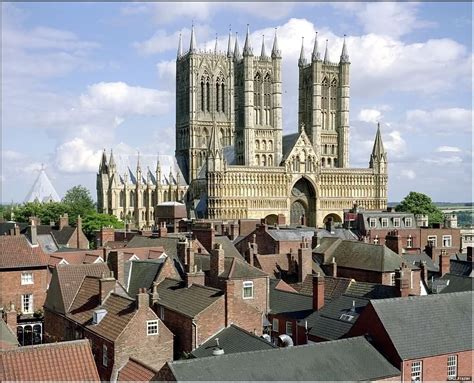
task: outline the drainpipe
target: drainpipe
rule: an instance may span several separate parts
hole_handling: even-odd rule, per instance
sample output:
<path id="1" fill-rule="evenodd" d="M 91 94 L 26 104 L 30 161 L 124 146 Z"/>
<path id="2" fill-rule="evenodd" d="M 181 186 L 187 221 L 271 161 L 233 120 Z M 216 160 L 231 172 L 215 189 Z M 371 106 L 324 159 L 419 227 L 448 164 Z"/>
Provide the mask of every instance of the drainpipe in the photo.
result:
<path id="1" fill-rule="evenodd" d="M 194 318 L 193 320 L 192 318 L 192 324 L 194 331 L 193 330 L 194 334 L 194 345 L 195 347 L 191 349 L 193 349 L 198 347 L 197 344 L 197 325 Z"/>

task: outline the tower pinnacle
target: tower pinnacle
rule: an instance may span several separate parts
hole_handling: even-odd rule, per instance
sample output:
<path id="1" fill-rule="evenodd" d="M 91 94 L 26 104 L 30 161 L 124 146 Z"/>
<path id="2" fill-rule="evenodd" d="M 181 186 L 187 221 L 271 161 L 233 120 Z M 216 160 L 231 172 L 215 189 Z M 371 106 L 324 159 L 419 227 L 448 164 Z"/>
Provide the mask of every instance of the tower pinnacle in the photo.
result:
<path id="1" fill-rule="evenodd" d="M 326 38 L 326 45 L 324 59 L 324 63 L 326 64 L 330 62 L 328 50 L 328 41 Z"/>
<path id="2" fill-rule="evenodd" d="M 320 56 L 318 44 L 318 32 L 316 32 L 315 37 L 313 50 L 312 55 L 312 59 L 313 61 L 320 60 Z"/>
<path id="3" fill-rule="evenodd" d="M 265 46 L 265 35 L 263 35 L 262 40 L 261 56 L 262 58 L 266 58 L 267 56 Z"/>
<path id="4" fill-rule="evenodd" d="M 304 54 L 304 37 L 302 37 L 302 41 L 300 55 L 298 63 L 299 66 L 301 66 L 305 65 L 306 61 Z"/>
<path id="5" fill-rule="evenodd" d="M 177 54 L 177 58 L 181 58 L 183 54 L 182 47 L 182 35 L 180 32 L 179 37 L 178 47 Z"/>
<path id="6" fill-rule="evenodd" d="M 272 58 L 281 58 L 281 52 L 279 49 L 277 37 L 277 30 L 275 27 L 275 32 L 273 45 L 272 52 Z"/>
<path id="7" fill-rule="evenodd" d="M 253 55 L 253 53 L 250 41 L 250 37 L 249 24 L 247 24 L 247 32 L 244 46 L 243 51 L 243 56 L 249 56 Z"/>
<path id="8" fill-rule="evenodd" d="M 229 33 L 228 44 L 227 53 L 227 57 L 232 57 L 233 51 L 232 53 L 231 40 L 231 28 L 229 28 Z"/>
<path id="9" fill-rule="evenodd" d="M 236 32 L 235 46 L 234 49 L 234 60 L 240 60 L 241 58 L 240 49 L 238 41 L 238 33 Z"/>
<path id="10" fill-rule="evenodd" d="M 190 51 L 191 53 L 196 51 L 196 43 L 195 38 L 194 25 L 193 23 L 191 32 L 190 47 Z"/>
<path id="11" fill-rule="evenodd" d="M 349 63 L 349 56 L 347 51 L 346 40 L 346 35 L 344 35 L 344 38 L 342 51 L 340 59 L 341 64 L 342 63 Z"/>

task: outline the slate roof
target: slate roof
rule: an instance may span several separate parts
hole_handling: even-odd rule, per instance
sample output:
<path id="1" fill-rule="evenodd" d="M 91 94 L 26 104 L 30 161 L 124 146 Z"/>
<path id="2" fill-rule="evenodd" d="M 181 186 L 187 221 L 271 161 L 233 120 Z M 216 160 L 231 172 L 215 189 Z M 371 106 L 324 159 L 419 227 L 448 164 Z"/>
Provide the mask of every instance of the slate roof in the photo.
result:
<path id="1" fill-rule="evenodd" d="M 298 293 L 289 292 L 276 289 L 279 280 L 270 280 L 270 289 L 269 296 L 270 314 L 285 314 L 285 316 L 300 319 L 306 317 L 313 311 L 312 308 L 313 301 L 312 297 Z"/>
<path id="2" fill-rule="evenodd" d="M 39 245 L 32 246 L 28 241 L 24 235 L 17 235 L 15 236 L 5 235 L 0 237 L 0 269 L 19 268 L 42 267 L 46 267 L 48 264 L 48 258 Z"/>
<path id="3" fill-rule="evenodd" d="M 403 254 L 402 257 L 405 261 L 408 264 L 414 265 L 420 268 L 421 262 L 425 260 L 427 268 L 429 272 L 435 272 L 433 273 L 439 272 L 439 265 L 435 264 L 432 259 L 432 258 L 428 256 L 425 252 L 422 252 L 418 254 Z"/>
<path id="4" fill-rule="evenodd" d="M 320 238 L 325 238 L 329 237 L 338 238 L 346 240 L 358 240 L 358 236 L 355 234 L 350 230 L 342 228 L 334 228 L 334 233 L 332 233 L 325 229 L 318 229 L 317 232 L 317 237 Z"/>
<path id="5" fill-rule="evenodd" d="M 20 230 L 21 231 L 25 229 L 28 225 L 29 224 L 25 223 L 10 221 L 6 221 L 4 222 L 0 222 L 0 234 L 1 236 L 5 235 L 9 235 L 11 229 L 12 229 L 16 226 L 18 226 Z"/>
<path id="6" fill-rule="evenodd" d="M 282 161 L 286 160 L 287 157 L 290 153 L 296 143 L 298 139 L 300 134 L 298 133 L 295 133 L 287 135 L 283 135 L 282 140 L 282 152 L 283 156 L 282 157 Z"/>
<path id="7" fill-rule="evenodd" d="M 321 343 L 296 347 L 282 348 L 238 353 L 206 358 L 201 358 L 171 362 L 167 364 L 177 381 L 230 381 L 298 381 L 307 380 L 314 381 L 351 380 L 372 380 L 399 375 L 400 371 L 394 367 L 381 355 L 362 336 L 338 341 Z"/>
<path id="8" fill-rule="evenodd" d="M 223 292 L 220 290 L 205 286 L 193 284 L 187 288 L 184 282 L 167 278 L 158 285 L 159 304 L 171 310 L 179 312 L 189 317 L 193 318 L 223 296 Z"/>
<path id="9" fill-rule="evenodd" d="M 77 228 L 70 226 L 65 226 L 59 231 L 59 226 L 41 225 L 37 225 L 37 232 L 38 236 L 41 235 L 51 235 L 54 239 L 55 243 L 59 246 L 67 246 L 68 242 L 74 234 Z M 31 242 L 31 227 L 28 226 L 22 231 L 28 238 Z"/>
<path id="10" fill-rule="evenodd" d="M 65 314 L 69 309 L 77 292 L 81 286 L 84 279 L 87 276 L 101 277 L 103 273 L 109 274 L 109 267 L 104 263 L 99 263 L 95 264 L 73 265 L 58 265 L 54 270 L 46 298 L 45 307 L 57 312 Z"/>
<path id="11" fill-rule="evenodd" d="M 19 343 L 16 335 L 5 322 L 1 317 L 0 319 L 0 350 L 1 350 L 19 347 Z"/>
<path id="12" fill-rule="evenodd" d="M 417 296 L 379 300 L 372 300 L 371 304 L 385 329 L 401 359 L 408 360 L 424 357 L 454 353 L 466 350 L 472 350 L 472 308 L 473 292 L 460 292 L 447 294 L 436 294 L 424 296 Z"/>
<path id="13" fill-rule="evenodd" d="M 192 352 L 192 356 L 197 358 L 213 356 L 213 351 L 216 345 L 216 338 L 218 338 L 220 348 L 224 350 L 225 354 L 232 354 L 236 353 L 271 349 L 276 348 L 276 346 L 262 338 L 255 335 L 233 324 L 218 332 Z"/>
<path id="14" fill-rule="evenodd" d="M 76 341 L 53 343 L 30 346 L 19 347 L 15 349 L 0 352 L 0 381 L 100 381 L 91 348 L 89 340 L 76 340 Z"/>
<path id="15" fill-rule="evenodd" d="M 379 299 L 392 298 L 397 296 L 397 290 L 395 286 L 389 286 L 381 284 L 357 281 L 353 281 L 348 287 L 344 295 L 369 299 Z"/>
<path id="16" fill-rule="evenodd" d="M 148 289 L 152 287 L 153 282 L 163 266 L 164 260 L 161 259 L 159 260 L 131 261 L 126 263 L 129 263 L 128 267 L 125 269 L 129 271 L 125 273 L 125 279 L 127 282 L 126 288 L 129 295 L 133 297 L 138 293 L 139 288 L 146 288 Z"/>
<path id="17" fill-rule="evenodd" d="M 362 217 L 365 230 L 375 230 L 379 229 L 388 230 L 396 229 L 417 228 L 417 223 L 415 217 L 413 213 L 401 212 L 397 212 L 369 211 L 365 211 L 358 214 Z M 369 225 L 369 218 L 376 218 L 376 227 L 370 227 Z M 401 218 L 400 227 L 395 227 L 394 225 L 393 218 Z M 388 218 L 388 227 L 382 227 L 381 218 Z M 411 218 L 411 226 L 406 227 L 404 223 L 404 218 Z"/>
<path id="18" fill-rule="evenodd" d="M 232 257 L 242 259 L 244 258 L 242 256 L 235 247 L 231 240 L 226 236 L 217 236 L 214 238 L 214 242 L 222 245 L 222 248 L 226 257 Z"/>
<path id="19" fill-rule="evenodd" d="M 328 250 L 331 250 L 340 244 L 342 240 L 340 238 L 334 237 L 322 237 L 320 240 L 318 237 L 318 242 L 317 246 L 313 249 L 313 252 L 320 254 L 328 252 Z"/>
<path id="20" fill-rule="evenodd" d="M 261 270 L 251 265 L 242 259 L 238 258 L 229 257 L 225 257 L 224 264 L 224 272 L 218 276 L 220 277 L 230 279 L 253 278 L 265 277 L 268 275 Z"/>
<path id="21" fill-rule="evenodd" d="M 153 368 L 134 358 L 129 358 L 126 364 L 119 370 L 118 374 L 117 381 L 130 382 L 137 382 L 152 381 L 154 376 L 159 372 Z"/>
<path id="22" fill-rule="evenodd" d="M 303 237 L 311 242 L 312 237 L 314 236 L 315 230 L 310 228 L 287 228 L 283 227 L 277 228 L 267 227 L 267 233 L 276 241 L 294 241 L 301 242 Z"/>
<path id="23" fill-rule="evenodd" d="M 473 277 L 474 275 L 472 269 L 472 265 L 473 263 L 468 261 L 456 260 L 451 259 L 450 262 L 450 273 L 462 276 L 466 276 Z"/>
<path id="24" fill-rule="evenodd" d="M 474 291 L 474 279 L 468 276 L 463 276 L 447 273 L 440 279 L 448 281 L 448 285 L 439 293 L 449 293 L 467 291 Z"/>

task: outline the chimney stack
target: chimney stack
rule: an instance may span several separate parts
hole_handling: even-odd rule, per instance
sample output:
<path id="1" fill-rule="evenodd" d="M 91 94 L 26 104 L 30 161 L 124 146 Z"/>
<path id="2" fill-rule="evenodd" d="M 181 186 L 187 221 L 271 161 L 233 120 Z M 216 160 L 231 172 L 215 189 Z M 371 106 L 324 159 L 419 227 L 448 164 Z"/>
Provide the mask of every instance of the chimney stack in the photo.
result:
<path id="1" fill-rule="evenodd" d="M 312 273 L 312 251 L 307 240 L 304 236 L 298 250 L 298 282 L 303 282 L 306 276 Z"/>
<path id="2" fill-rule="evenodd" d="M 15 305 L 11 302 L 10 301 L 10 306 L 8 311 L 6 312 L 5 317 L 5 321 L 9 328 L 16 334 L 17 332 L 17 312 L 15 308 Z"/>
<path id="3" fill-rule="evenodd" d="M 386 247 L 387 247 L 396 253 L 400 255 L 402 254 L 402 252 L 403 246 L 401 237 L 398 232 L 397 230 L 393 230 L 386 235 L 385 242 Z"/>
<path id="4" fill-rule="evenodd" d="M 137 294 L 136 299 L 136 304 L 137 310 L 141 310 L 145 309 L 150 307 L 149 306 L 150 298 L 147 292 L 146 288 L 140 288 Z"/>
<path id="5" fill-rule="evenodd" d="M 232 241 L 236 239 L 238 237 L 239 233 L 239 225 L 233 222 L 231 223 L 230 224 L 230 230 L 229 237 Z"/>
<path id="6" fill-rule="evenodd" d="M 167 237 L 168 232 L 166 224 L 166 222 L 162 221 L 161 223 L 160 221 L 159 232 L 159 236 L 160 238 L 164 238 Z"/>
<path id="7" fill-rule="evenodd" d="M 186 249 L 187 249 L 189 245 L 188 241 L 186 237 L 181 237 L 178 242 L 177 245 L 177 254 L 178 258 L 183 265 L 186 264 Z"/>
<path id="8" fill-rule="evenodd" d="M 256 234 L 254 233 L 252 237 L 252 242 L 248 244 L 249 248 L 248 251 L 249 257 L 248 261 L 250 265 L 254 266 L 254 263 L 255 257 L 258 253 L 258 245 L 256 241 Z"/>
<path id="9" fill-rule="evenodd" d="M 109 293 L 114 290 L 115 286 L 115 282 L 116 282 L 112 275 L 112 272 L 108 273 L 104 272 L 102 275 L 101 279 L 99 280 L 100 300 L 100 302 L 101 306 L 104 302 Z"/>
<path id="10" fill-rule="evenodd" d="M 409 287 L 410 289 L 409 283 L 407 279 L 407 275 L 405 271 L 404 265 L 401 266 L 403 267 L 395 271 L 395 285 L 397 289 L 397 293 L 399 297 L 407 297 L 409 294 Z"/>
<path id="11" fill-rule="evenodd" d="M 337 277 L 337 265 L 335 257 L 333 257 L 331 263 L 330 262 L 329 267 L 332 277 Z"/>
<path id="12" fill-rule="evenodd" d="M 13 230 L 13 235 L 15 236 L 19 236 L 20 234 L 20 228 L 15 222 Z"/>
<path id="13" fill-rule="evenodd" d="M 30 228 L 31 238 L 31 243 L 32 245 L 36 245 L 38 244 L 37 237 L 37 227 L 35 221 L 32 221 L 31 224 Z"/>
<path id="14" fill-rule="evenodd" d="M 64 227 L 69 226 L 69 222 L 68 215 L 69 214 L 65 213 L 61 216 L 60 215 L 59 224 L 59 230 L 62 230 Z"/>
<path id="15" fill-rule="evenodd" d="M 332 217 L 329 217 L 327 221 L 326 222 L 326 230 L 332 234 L 334 234 L 335 233 L 334 228 L 334 222 Z"/>
<path id="16" fill-rule="evenodd" d="M 76 238 L 77 246 L 76 246 L 79 250 L 81 247 L 81 243 L 82 225 L 82 219 L 80 215 L 79 214 L 77 218 L 76 231 Z"/>
<path id="17" fill-rule="evenodd" d="M 116 280 L 123 285 L 125 285 L 124 277 L 124 265 L 123 252 L 115 250 L 111 251 L 110 251 L 107 257 L 107 262 L 109 266 L 109 267 L 112 271 Z"/>
<path id="18" fill-rule="evenodd" d="M 319 273 L 312 275 L 313 298 L 313 311 L 317 311 L 321 310 L 324 306 L 325 302 L 324 293 L 325 293 L 324 276 L 320 276 Z"/>
<path id="19" fill-rule="evenodd" d="M 188 246 L 186 249 L 186 269 L 188 273 L 192 273 L 194 270 L 195 260 L 194 256 L 194 252 L 191 246 Z"/>
<path id="20" fill-rule="evenodd" d="M 441 250 L 441 254 L 439 256 L 439 269 L 440 277 L 450 272 L 450 257 L 447 253 L 446 250 Z"/>
<path id="21" fill-rule="evenodd" d="M 225 257 L 224 252 L 220 243 L 216 243 L 213 248 L 211 252 L 210 261 L 210 273 L 211 279 L 216 286 L 218 281 L 218 276 L 224 272 Z"/>
<path id="22" fill-rule="evenodd" d="M 473 248 L 472 246 L 468 246 L 467 249 L 467 261 L 469 262 L 473 262 L 472 254 Z"/>
<path id="23" fill-rule="evenodd" d="M 198 239 L 199 242 L 203 245 L 205 249 L 210 253 L 213 248 L 215 237 L 215 230 L 211 223 L 207 222 L 203 223 L 199 223 L 195 224 L 192 231 L 194 238 Z"/>
<path id="24" fill-rule="evenodd" d="M 158 291 L 158 284 L 157 282 L 153 282 L 152 292 L 151 301 L 153 307 L 155 308 L 155 307 L 158 303 L 159 299 L 160 299 Z"/>

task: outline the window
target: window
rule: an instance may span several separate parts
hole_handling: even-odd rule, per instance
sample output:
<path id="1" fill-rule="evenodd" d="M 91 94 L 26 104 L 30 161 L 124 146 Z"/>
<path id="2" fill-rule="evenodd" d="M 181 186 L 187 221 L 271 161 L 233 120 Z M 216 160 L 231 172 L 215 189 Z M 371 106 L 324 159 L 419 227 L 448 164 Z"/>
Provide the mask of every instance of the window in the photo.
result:
<path id="1" fill-rule="evenodd" d="M 349 321 L 349 322 L 353 320 L 355 316 L 347 314 L 342 314 L 340 317 L 341 320 Z"/>
<path id="2" fill-rule="evenodd" d="M 157 335 L 158 333 L 158 320 L 151 320 L 147 321 L 147 335 Z"/>
<path id="3" fill-rule="evenodd" d="M 21 296 L 22 304 L 22 313 L 25 314 L 29 314 L 33 313 L 33 295 L 31 294 L 25 294 Z"/>
<path id="4" fill-rule="evenodd" d="M 369 221 L 369 227 L 373 228 L 376 227 L 376 218 L 370 218 Z"/>
<path id="5" fill-rule="evenodd" d="M 102 362 L 103 366 L 107 367 L 108 365 L 108 358 L 107 351 L 107 347 L 104 343 L 102 353 Z"/>
<path id="6" fill-rule="evenodd" d="M 292 322 L 288 321 L 286 323 L 286 334 L 291 336 L 292 334 Z"/>
<path id="7" fill-rule="evenodd" d="M 395 286 L 395 281 L 396 283 L 395 278 L 395 273 L 391 273 L 390 275 L 391 279 L 391 285 L 394 286 Z"/>
<path id="8" fill-rule="evenodd" d="M 26 285 L 33 284 L 33 273 L 31 272 L 25 272 L 21 274 L 21 285 Z"/>
<path id="9" fill-rule="evenodd" d="M 279 320 L 275 318 L 272 321 L 272 331 L 277 332 L 279 332 Z"/>
<path id="10" fill-rule="evenodd" d="M 412 225 L 412 218 L 407 217 L 406 219 L 405 217 L 405 227 L 411 227 Z"/>
<path id="11" fill-rule="evenodd" d="M 160 319 L 163 321 L 165 318 L 165 314 L 164 307 L 162 306 L 160 306 Z"/>
<path id="12" fill-rule="evenodd" d="M 427 244 L 432 246 L 436 248 L 437 246 L 437 236 L 435 235 L 429 235 L 427 238 Z"/>
<path id="13" fill-rule="evenodd" d="M 383 228 L 388 227 L 388 218 L 383 218 L 382 217 L 381 222 Z"/>
<path id="14" fill-rule="evenodd" d="M 411 367 L 411 381 L 414 382 L 418 382 L 422 380 L 422 362 L 420 361 L 415 361 L 417 362 L 412 362 Z"/>
<path id="15" fill-rule="evenodd" d="M 396 227 L 400 227 L 400 218 L 393 218 L 393 226 Z"/>
<path id="16" fill-rule="evenodd" d="M 442 239 L 443 243 L 443 247 L 451 247 L 452 245 L 452 236 L 450 235 L 443 235 Z"/>
<path id="17" fill-rule="evenodd" d="M 412 248 L 413 246 L 413 240 L 410 234 L 407 239 L 407 248 Z"/>
<path id="18" fill-rule="evenodd" d="M 253 297 L 253 282 L 251 281 L 245 281 L 247 282 L 243 282 L 243 298 L 246 299 L 252 299 Z"/>
<path id="19" fill-rule="evenodd" d="M 448 379 L 451 378 L 452 378 L 456 379 L 457 375 L 457 356 L 455 355 L 449 355 L 447 359 L 447 375 Z"/>

